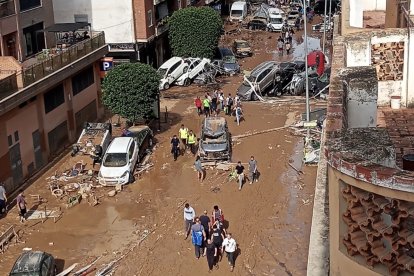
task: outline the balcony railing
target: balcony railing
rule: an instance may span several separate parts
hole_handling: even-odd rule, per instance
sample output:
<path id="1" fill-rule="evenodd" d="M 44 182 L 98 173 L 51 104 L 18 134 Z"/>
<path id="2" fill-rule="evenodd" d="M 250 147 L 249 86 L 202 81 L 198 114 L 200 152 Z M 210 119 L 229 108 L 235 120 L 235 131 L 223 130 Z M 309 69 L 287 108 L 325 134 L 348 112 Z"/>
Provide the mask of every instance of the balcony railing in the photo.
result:
<path id="1" fill-rule="evenodd" d="M 15 14 L 15 9 L 14 0 L 0 0 L 0 18 L 6 17 L 11 15 Z"/>
<path id="2" fill-rule="evenodd" d="M 48 49 L 41 54 L 43 56 L 36 56 L 37 60 L 42 60 L 42 61 L 30 66 L 23 70 L 22 74 L 23 80 L 23 86 L 25 87 L 39 80 L 73 62 L 77 60 L 99 48 L 105 45 L 105 41 L 104 32 L 92 34 L 92 38 L 87 39 L 77 43 L 67 48 L 62 49 L 58 48 Z"/>

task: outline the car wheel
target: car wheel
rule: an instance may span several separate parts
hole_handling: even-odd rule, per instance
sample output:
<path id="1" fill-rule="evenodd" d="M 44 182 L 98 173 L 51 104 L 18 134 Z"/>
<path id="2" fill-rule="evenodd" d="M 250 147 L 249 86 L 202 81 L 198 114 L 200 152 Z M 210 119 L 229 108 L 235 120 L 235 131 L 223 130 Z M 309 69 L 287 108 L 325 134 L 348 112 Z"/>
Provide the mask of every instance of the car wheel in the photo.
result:
<path id="1" fill-rule="evenodd" d="M 187 73 L 188 69 L 188 66 L 187 66 L 183 68 L 183 73 Z"/>
<path id="2" fill-rule="evenodd" d="M 170 87 L 170 85 L 167 81 L 164 85 L 164 90 L 168 90 Z"/>
<path id="3" fill-rule="evenodd" d="M 191 83 L 189 78 L 186 78 L 184 81 L 184 86 L 189 86 L 190 84 Z"/>

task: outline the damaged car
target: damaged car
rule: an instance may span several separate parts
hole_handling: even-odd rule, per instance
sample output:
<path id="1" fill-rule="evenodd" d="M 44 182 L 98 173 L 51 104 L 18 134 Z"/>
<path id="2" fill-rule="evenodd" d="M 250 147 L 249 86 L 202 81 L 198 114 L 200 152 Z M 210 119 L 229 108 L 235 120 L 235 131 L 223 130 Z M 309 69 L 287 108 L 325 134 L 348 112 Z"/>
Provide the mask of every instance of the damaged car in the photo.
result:
<path id="1" fill-rule="evenodd" d="M 233 44 L 233 49 L 237 57 L 250 57 L 252 56 L 252 52 L 250 44 L 247 41 L 243 40 L 235 40 Z"/>
<path id="2" fill-rule="evenodd" d="M 267 61 L 260 64 L 255 68 L 248 74 L 244 76 L 244 80 L 238 89 L 236 94 L 244 101 L 252 100 L 256 100 L 259 98 L 258 95 L 261 96 L 265 95 L 267 90 L 275 85 L 276 80 L 275 77 L 277 70 L 278 70 L 277 63 L 273 61 Z"/>
<path id="3" fill-rule="evenodd" d="M 209 161 L 214 161 L 218 160 L 229 161 L 231 160 L 231 136 L 228 130 L 226 119 L 222 117 L 206 117 L 203 121 L 200 137 L 199 145 L 198 150 L 198 154 L 202 162 Z"/>
<path id="4" fill-rule="evenodd" d="M 231 76 L 236 74 L 240 72 L 240 66 L 237 62 L 236 58 L 232 50 L 228 48 L 222 47 L 217 47 L 215 53 L 215 58 L 212 63 L 216 68 L 217 71 L 221 74 L 227 74 Z"/>
<path id="5" fill-rule="evenodd" d="M 308 86 L 310 95 L 316 96 L 324 92 L 326 94 L 328 93 L 328 89 L 330 80 L 331 68 L 326 68 L 322 75 L 319 76 L 315 70 L 310 70 L 308 73 Z M 289 86 L 289 94 L 294 95 L 304 95 L 306 91 L 305 83 L 306 85 L 306 79 L 305 72 L 294 75 L 291 82 Z"/>
<path id="6" fill-rule="evenodd" d="M 278 96 L 285 94 L 289 91 L 288 89 L 294 75 L 301 72 L 305 71 L 305 62 L 303 61 L 294 61 L 290 62 L 283 62 L 279 64 L 279 69 L 276 73 L 275 77 L 276 81 L 274 86 L 271 92 L 269 92 L 269 95 Z"/>
<path id="7" fill-rule="evenodd" d="M 210 60 L 206 58 L 201 59 L 199 58 L 187 58 L 186 57 L 185 62 L 188 66 L 188 70 L 184 73 L 177 79 L 176 84 L 182 86 L 189 86 L 194 79 L 200 74 L 203 72 L 208 70 L 210 62 Z"/>
<path id="8" fill-rule="evenodd" d="M 173 57 L 171 58 L 161 65 L 157 71 L 161 78 L 159 88 L 161 90 L 165 90 L 169 89 L 170 85 L 176 81 L 182 75 L 187 72 L 188 68 L 188 64 L 186 63 L 185 62 L 183 58 L 177 57 Z"/>

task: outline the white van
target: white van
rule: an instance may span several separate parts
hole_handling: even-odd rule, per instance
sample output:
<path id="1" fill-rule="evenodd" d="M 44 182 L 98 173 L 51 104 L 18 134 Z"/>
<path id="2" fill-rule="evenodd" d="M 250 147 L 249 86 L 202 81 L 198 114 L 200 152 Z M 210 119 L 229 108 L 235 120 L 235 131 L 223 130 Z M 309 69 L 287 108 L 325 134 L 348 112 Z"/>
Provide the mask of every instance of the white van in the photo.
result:
<path id="1" fill-rule="evenodd" d="M 118 184 L 124 185 L 129 183 L 133 181 L 133 177 L 134 169 L 138 159 L 138 154 L 139 150 L 136 139 L 132 137 L 115 137 L 109 146 L 105 154 L 99 171 L 98 178 L 99 183 L 104 186 L 114 186 Z"/>
<path id="2" fill-rule="evenodd" d="M 232 22 L 233 21 L 238 21 L 240 22 L 244 20 L 244 19 L 247 15 L 247 3 L 242 1 L 236 1 L 238 2 L 234 2 L 231 7 L 230 12 L 229 20 Z"/>
<path id="3" fill-rule="evenodd" d="M 285 13 L 280 9 L 276 8 L 270 8 L 268 9 L 269 15 L 269 19 L 268 30 L 271 31 L 279 32 L 282 31 L 283 24 L 284 20 Z"/>

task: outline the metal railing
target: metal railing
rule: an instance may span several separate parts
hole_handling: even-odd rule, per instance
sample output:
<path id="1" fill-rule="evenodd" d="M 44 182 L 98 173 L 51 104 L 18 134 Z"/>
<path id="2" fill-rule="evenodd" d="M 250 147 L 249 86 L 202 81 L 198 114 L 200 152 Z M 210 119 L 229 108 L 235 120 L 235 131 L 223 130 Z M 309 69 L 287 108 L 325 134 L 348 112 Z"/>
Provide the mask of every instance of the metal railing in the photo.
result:
<path id="1" fill-rule="evenodd" d="M 2 70 L 0 76 L 0 99 L 2 99 L 12 94 L 18 90 L 17 80 L 16 73 L 15 71 L 6 71 Z M 6 74 L 7 76 L 3 78 L 1 78 L 1 74 Z"/>
<path id="2" fill-rule="evenodd" d="M 77 43 L 67 48 L 59 49 L 59 52 L 55 54 L 46 54 L 42 57 L 42 61 L 31 66 L 23 70 L 22 74 L 23 80 L 23 88 L 39 80 L 73 62 L 92 52 L 101 47 L 105 45 L 105 39 L 104 34 L 105 33 L 101 32 L 94 35 L 90 38 Z"/>
<path id="3" fill-rule="evenodd" d="M 11 15 L 15 14 L 15 7 L 14 0 L 0 0 L 0 18 L 6 17 Z"/>

